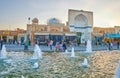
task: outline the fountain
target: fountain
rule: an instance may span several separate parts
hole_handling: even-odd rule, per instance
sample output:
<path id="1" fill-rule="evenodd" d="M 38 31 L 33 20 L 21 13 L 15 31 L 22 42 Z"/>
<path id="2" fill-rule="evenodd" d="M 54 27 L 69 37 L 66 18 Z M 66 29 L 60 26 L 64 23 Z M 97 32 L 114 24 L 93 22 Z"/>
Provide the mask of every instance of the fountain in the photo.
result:
<path id="1" fill-rule="evenodd" d="M 39 68 L 39 64 L 41 60 L 39 59 L 42 58 L 42 54 L 41 50 L 38 45 L 35 45 L 34 50 L 33 56 L 31 58 L 31 54 L 24 52 L 8 52 L 7 54 L 6 49 L 4 44 L 2 47 L 2 49 L 0 53 L 0 58 L 3 58 L 1 59 L 0 60 L 0 78 L 1 78 L 2 75 L 3 77 L 3 78 L 8 75 L 12 72 L 12 73 L 16 74 L 16 72 L 19 72 L 19 74 L 25 72 L 33 72 L 34 70 L 32 69 L 36 69 Z M 21 74 L 21 78 L 28 78 L 26 76 L 22 75 Z M 6 59 L 3 59 L 4 58 Z"/>
<path id="2" fill-rule="evenodd" d="M 25 78 L 22 74 L 21 78 Z"/>
<path id="3" fill-rule="evenodd" d="M 92 49 L 91 42 L 89 39 L 87 42 L 86 49 L 86 53 L 92 53 Z"/>
<path id="4" fill-rule="evenodd" d="M 5 44 L 4 46 L 3 44 L 2 49 L 0 53 L 0 59 L 4 59 L 7 58 L 7 54 Z"/>
<path id="5" fill-rule="evenodd" d="M 65 53 L 68 53 L 68 50 L 66 48 Z"/>
<path id="6" fill-rule="evenodd" d="M 71 57 L 73 57 L 74 59 L 75 55 L 74 48 L 72 47 Z"/>
<path id="7" fill-rule="evenodd" d="M 34 48 L 34 53 L 31 59 L 37 59 L 42 58 L 42 54 L 41 50 L 37 44 L 36 44 Z"/>
<path id="8" fill-rule="evenodd" d="M 116 73 L 116 74 L 114 78 L 120 78 L 120 60 L 117 68 Z"/>
<path id="9" fill-rule="evenodd" d="M 83 67 L 88 67 L 88 62 L 86 58 L 84 58 L 84 60 L 82 64 Z"/>
<path id="10" fill-rule="evenodd" d="M 39 67 L 38 62 L 34 63 L 34 64 L 33 68 L 36 69 Z"/>

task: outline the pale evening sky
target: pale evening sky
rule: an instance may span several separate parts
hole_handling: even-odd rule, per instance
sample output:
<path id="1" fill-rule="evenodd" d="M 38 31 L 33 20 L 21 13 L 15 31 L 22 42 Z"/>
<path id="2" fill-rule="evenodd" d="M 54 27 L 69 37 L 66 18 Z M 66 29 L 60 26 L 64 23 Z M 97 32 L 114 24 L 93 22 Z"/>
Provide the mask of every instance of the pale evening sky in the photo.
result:
<path id="1" fill-rule="evenodd" d="M 94 16 L 94 26 L 106 27 L 111 26 L 116 26 L 114 25 L 120 26 L 120 0 L 0 0 L 0 30 L 3 29 L 13 29 L 17 28 L 17 27 L 26 29 L 26 25 L 28 22 L 28 18 L 29 16 L 32 20 L 35 16 L 36 17 L 39 19 L 39 23 L 42 24 L 46 24 L 47 20 L 53 17 L 55 17 L 59 19 L 64 23 L 68 20 L 68 9 L 83 10 L 88 11 L 92 11 Z"/>

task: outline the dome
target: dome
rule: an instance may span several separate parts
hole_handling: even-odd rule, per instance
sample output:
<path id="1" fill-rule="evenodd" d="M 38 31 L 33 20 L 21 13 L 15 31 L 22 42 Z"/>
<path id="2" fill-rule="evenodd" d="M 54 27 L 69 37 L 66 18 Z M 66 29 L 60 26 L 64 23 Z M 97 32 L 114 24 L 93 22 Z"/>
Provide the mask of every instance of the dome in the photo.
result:
<path id="1" fill-rule="evenodd" d="M 32 21 L 33 24 L 38 24 L 39 20 L 36 18 L 35 17 Z"/>
<path id="2" fill-rule="evenodd" d="M 48 25 L 51 24 L 60 24 L 60 20 L 56 18 L 53 18 L 49 19 L 47 23 Z"/>

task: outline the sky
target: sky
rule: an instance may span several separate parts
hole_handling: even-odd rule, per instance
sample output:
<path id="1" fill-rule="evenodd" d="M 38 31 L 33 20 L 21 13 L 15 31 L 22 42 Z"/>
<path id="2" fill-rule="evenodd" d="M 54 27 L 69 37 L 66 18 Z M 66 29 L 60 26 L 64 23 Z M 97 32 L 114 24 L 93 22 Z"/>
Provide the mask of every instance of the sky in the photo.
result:
<path id="1" fill-rule="evenodd" d="M 48 19 L 49 19 L 54 17 L 59 19 L 63 22 L 61 23 L 66 23 L 67 20 L 68 22 L 68 9 L 83 10 L 88 11 L 92 11 L 93 13 L 94 22 L 94 26 L 107 27 L 120 26 L 120 0 L 0 0 L 0 30 L 5 29 L 15 29 L 19 27 L 19 28 L 26 29 L 27 24 L 29 23 L 28 21 L 28 17 L 32 18 L 31 19 L 31 20 L 35 17 L 39 19 L 39 23 L 42 24 L 46 24 Z"/>

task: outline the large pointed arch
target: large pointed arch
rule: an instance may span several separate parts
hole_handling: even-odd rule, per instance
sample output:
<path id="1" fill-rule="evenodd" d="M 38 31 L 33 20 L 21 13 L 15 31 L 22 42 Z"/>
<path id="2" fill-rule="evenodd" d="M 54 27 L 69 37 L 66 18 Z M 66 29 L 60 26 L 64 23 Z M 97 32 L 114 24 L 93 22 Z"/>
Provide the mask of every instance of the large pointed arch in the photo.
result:
<path id="1" fill-rule="evenodd" d="M 88 20 L 86 16 L 82 14 L 77 15 L 74 19 L 74 23 L 75 27 L 83 27 L 88 25 Z"/>

